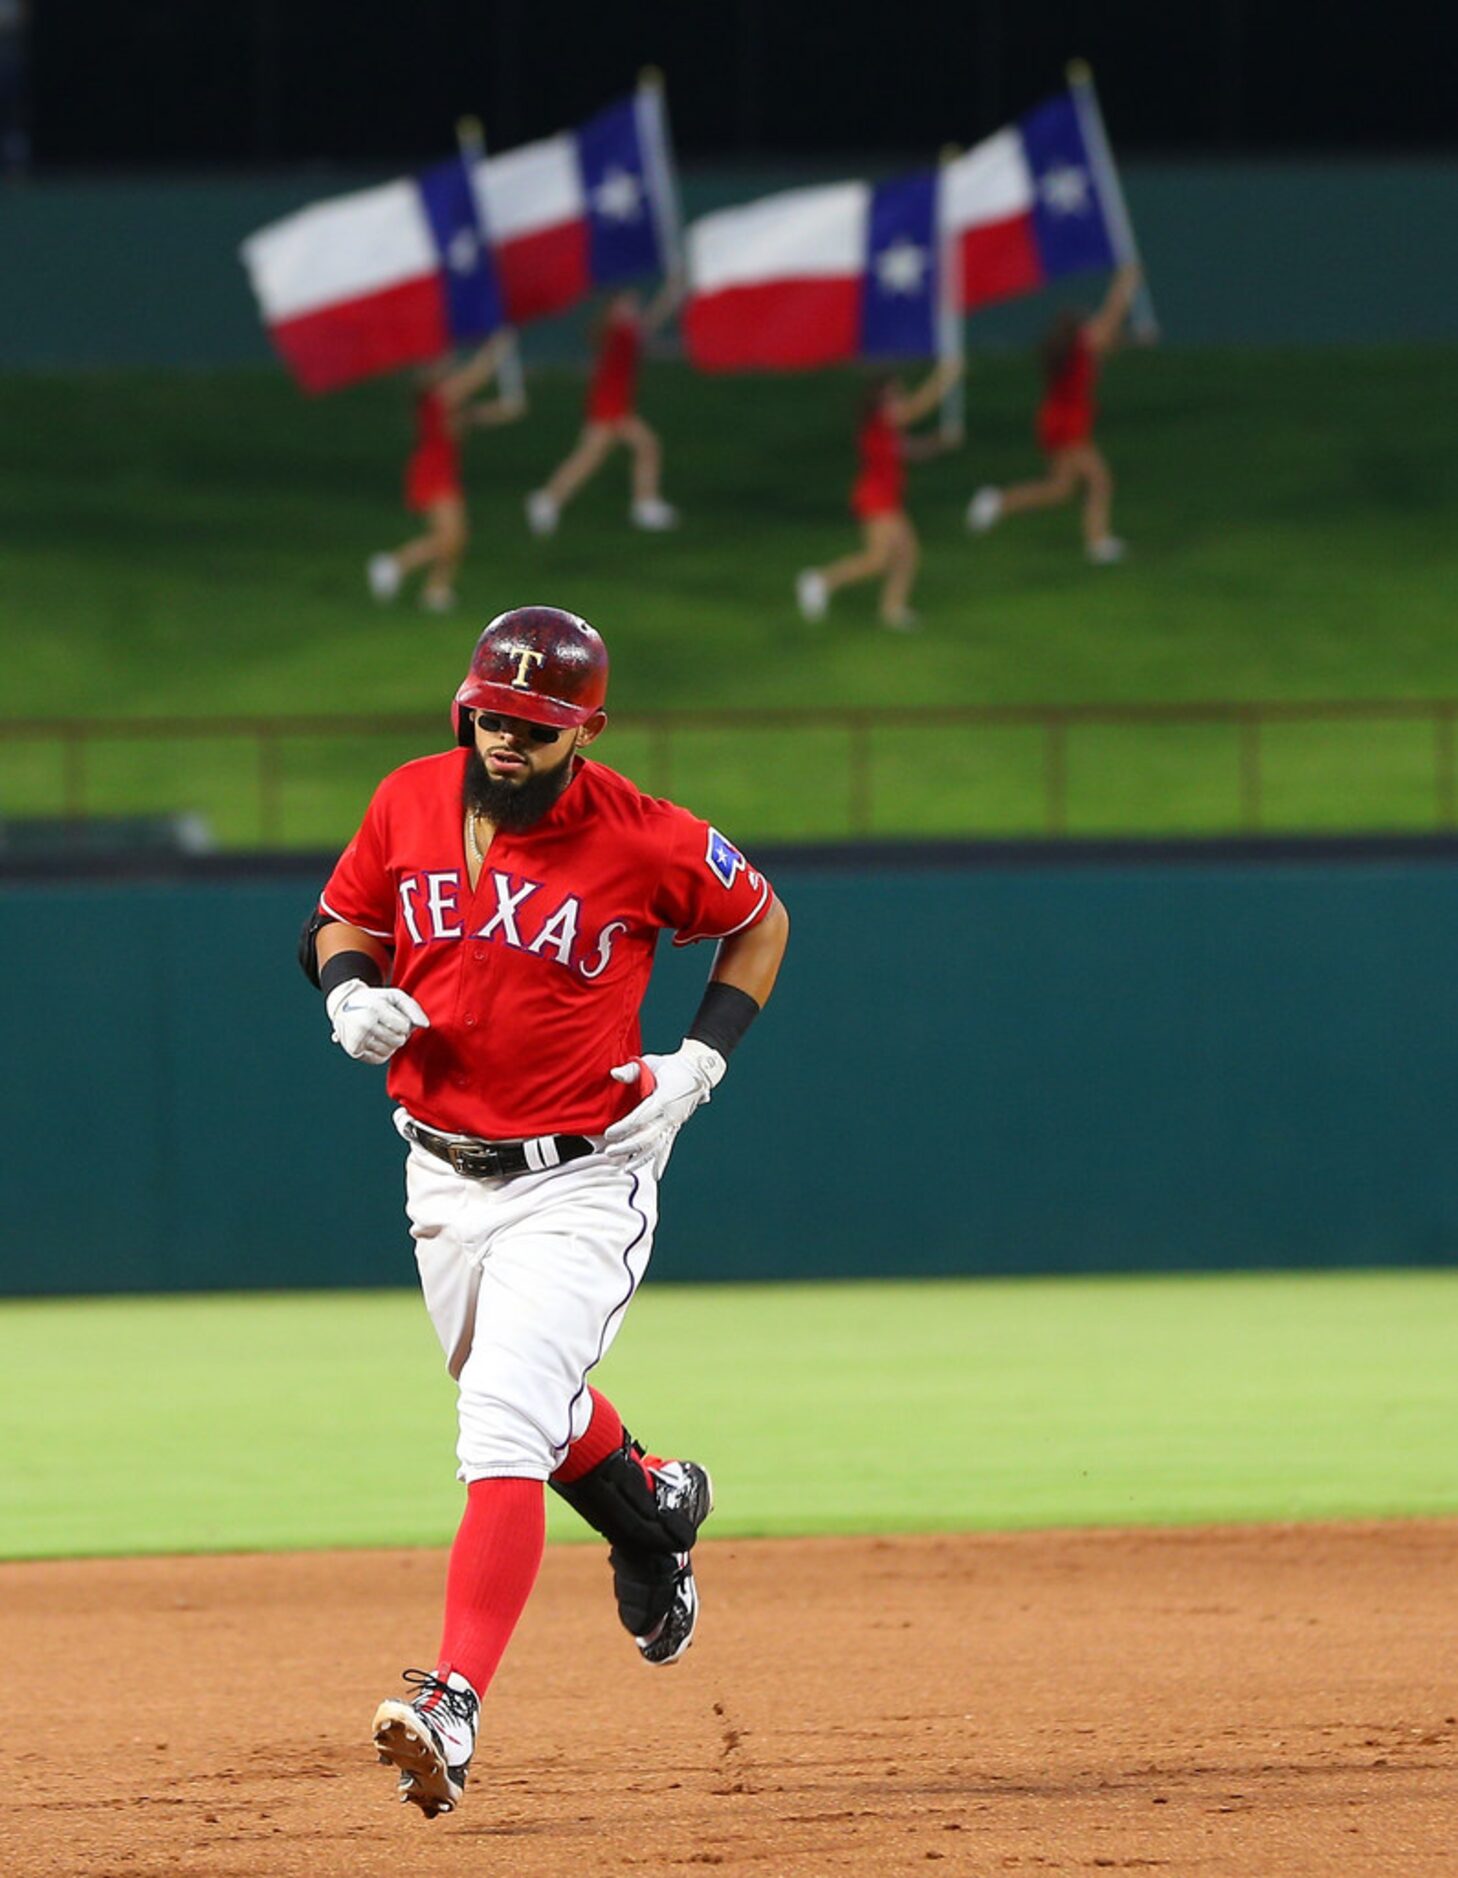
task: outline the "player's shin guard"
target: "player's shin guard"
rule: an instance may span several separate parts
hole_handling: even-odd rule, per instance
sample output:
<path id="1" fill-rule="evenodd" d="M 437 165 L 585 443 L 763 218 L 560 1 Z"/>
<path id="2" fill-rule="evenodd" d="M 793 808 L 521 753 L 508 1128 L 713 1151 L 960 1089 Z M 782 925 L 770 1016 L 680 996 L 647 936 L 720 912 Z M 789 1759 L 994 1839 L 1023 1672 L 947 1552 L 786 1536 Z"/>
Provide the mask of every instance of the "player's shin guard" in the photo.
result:
<path id="1" fill-rule="evenodd" d="M 643 1638 L 660 1623 L 671 1601 L 684 1558 L 695 1542 L 699 1520 L 665 1502 L 643 1450 L 625 1430 L 611 1403 L 593 1391 L 594 1415 L 586 1435 L 574 1445 L 550 1484 L 592 1528 L 609 1541 L 619 1619 L 633 1636 Z"/>

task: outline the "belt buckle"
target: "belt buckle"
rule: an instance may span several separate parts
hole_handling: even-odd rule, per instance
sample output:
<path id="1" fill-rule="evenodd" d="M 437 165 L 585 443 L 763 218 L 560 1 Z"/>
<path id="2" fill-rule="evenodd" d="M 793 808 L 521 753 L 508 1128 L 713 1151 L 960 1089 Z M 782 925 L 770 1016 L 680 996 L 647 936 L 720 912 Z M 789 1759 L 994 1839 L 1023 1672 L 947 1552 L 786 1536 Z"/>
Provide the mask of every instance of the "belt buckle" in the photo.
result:
<path id="1" fill-rule="evenodd" d="M 449 1142 L 447 1146 L 448 1159 L 453 1170 L 462 1176 L 474 1178 L 494 1178 L 500 1173 L 500 1159 L 496 1150 L 491 1144 L 480 1142 Z"/>

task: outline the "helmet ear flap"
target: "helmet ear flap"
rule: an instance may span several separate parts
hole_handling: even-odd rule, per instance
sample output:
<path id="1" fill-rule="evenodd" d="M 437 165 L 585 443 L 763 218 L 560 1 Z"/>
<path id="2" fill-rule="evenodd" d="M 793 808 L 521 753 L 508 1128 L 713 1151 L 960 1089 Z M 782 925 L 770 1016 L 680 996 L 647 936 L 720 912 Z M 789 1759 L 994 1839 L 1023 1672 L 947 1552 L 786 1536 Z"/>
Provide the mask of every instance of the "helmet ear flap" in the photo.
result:
<path id="1" fill-rule="evenodd" d="M 474 744 L 475 735 L 473 715 L 468 708 L 455 702 L 452 707 L 456 741 L 458 746 L 469 748 Z"/>

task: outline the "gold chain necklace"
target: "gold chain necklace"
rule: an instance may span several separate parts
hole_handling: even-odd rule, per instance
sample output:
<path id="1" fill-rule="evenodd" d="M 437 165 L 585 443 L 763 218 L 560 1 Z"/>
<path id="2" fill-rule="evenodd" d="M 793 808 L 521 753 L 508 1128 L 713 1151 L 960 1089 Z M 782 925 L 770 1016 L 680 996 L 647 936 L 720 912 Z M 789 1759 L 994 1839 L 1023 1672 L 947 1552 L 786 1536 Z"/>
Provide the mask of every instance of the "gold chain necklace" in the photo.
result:
<path id="1" fill-rule="evenodd" d="M 481 846 L 477 832 L 476 823 L 477 818 L 474 812 L 468 812 L 466 823 L 468 843 L 478 867 L 484 866 L 485 854 Z"/>

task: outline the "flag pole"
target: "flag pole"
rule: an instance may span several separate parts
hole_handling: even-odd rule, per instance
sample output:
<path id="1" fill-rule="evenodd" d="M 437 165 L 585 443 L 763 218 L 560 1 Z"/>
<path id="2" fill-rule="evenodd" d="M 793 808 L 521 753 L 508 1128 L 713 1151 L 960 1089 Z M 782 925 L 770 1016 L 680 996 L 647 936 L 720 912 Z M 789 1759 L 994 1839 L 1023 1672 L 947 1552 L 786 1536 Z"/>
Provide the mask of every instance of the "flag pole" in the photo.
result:
<path id="1" fill-rule="evenodd" d="M 944 210 L 945 191 L 942 185 L 945 172 L 961 153 L 957 145 L 946 144 L 940 153 L 937 196 L 938 286 L 937 330 L 939 366 L 964 357 L 965 323 L 962 310 L 961 243 Z M 938 429 L 943 442 L 949 445 L 959 442 L 965 433 L 965 379 L 961 374 L 942 396 Z"/>
<path id="2" fill-rule="evenodd" d="M 478 173 L 486 158 L 483 122 L 476 116 L 463 116 L 457 120 L 456 131 L 458 147 L 477 208 L 478 230 L 486 241 L 490 241 L 489 224 L 481 208 L 483 186 Z M 497 383 L 502 397 L 517 402 L 525 400 L 524 371 L 517 337 L 513 333 L 502 348 L 497 367 Z"/>
<path id="3" fill-rule="evenodd" d="M 1131 324 L 1138 339 L 1151 343 L 1159 338 L 1160 330 L 1147 280 L 1142 276 L 1142 264 L 1122 187 L 1108 140 L 1091 67 L 1086 60 L 1076 59 L 1067 65 L 1066 76 L 1078 121 L 1094 172 L 1096 188 L 1106 216 L 1116 259 L 1120 264 L 1134 262 L 1141 265 L 1141 279 L 1131 307 Z"/>
<path id="4" fill-rule="evenodd" d="M 666 277 L 682 280 L 683 260 L 683 223 L 668 116 L 664 75 L 659 68 L 650 66 L 641 70 L 635 95 L 635 115 L 650 183 L 653 213 Z"/>

